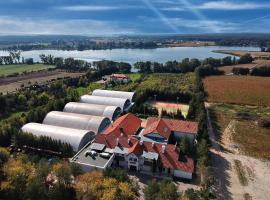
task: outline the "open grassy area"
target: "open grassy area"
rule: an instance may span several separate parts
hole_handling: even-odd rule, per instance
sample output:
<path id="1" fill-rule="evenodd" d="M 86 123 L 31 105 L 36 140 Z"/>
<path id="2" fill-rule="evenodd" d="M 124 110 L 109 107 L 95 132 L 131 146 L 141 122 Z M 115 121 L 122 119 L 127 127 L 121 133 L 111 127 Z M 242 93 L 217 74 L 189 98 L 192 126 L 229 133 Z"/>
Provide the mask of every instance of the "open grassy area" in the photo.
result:
<path id="1" fill-rule="evenodd" d="M 128 74 L 128 75 L 132 81 L 135 81 L 140 79 L 142 75 L 143 74 L 137 73 L 132 73 Z"/>
<path id="2" fill-rule="evenodd" d="M 266 77 L 244 76 L 210 76 L 203 80 L 206 91 L 208 95 L 208 102 L 225 103 L 231 103 L 245 105 L 247 105 L 270 106 L 270 78 Z"/>
<path id="3" fill-rule="evenodd" d="M 0 65 L 0 76 L 4 75 L 8 75 L 16 73 L 20 73 L 18 74 L 25 72 L 37 71 L 51 68 L 55 68 L 56 67 L 52 65 L 36 64 L 31 65 L 23 64 L 15 64 L 13 65 Z"/>
<path id="4" fill-rule="evenodd" d="M 96 89 L 103 88 L 103 84 L 96 82 L 92 82 L 86 87 L 78 87 L 77 90 L 80 96 L 87 94 L 88 94 L 94 90 Z"/>
<path id="5" fill-rule="evenodd" d="M 244 106 L 228 104 L 216 104 L 211 106 L 210 112 L 213 126 L 218 136 L 221 136 L 225 129 L 232 120 L 235 122 L 234 129 L 232 136 L 233 142 L 239 145 L 241 151 L 247 155 L 259 158 L 270 159 L 270 128 L 261 127 L 257 122 L 261 119 L 270 119 L 270 107 L 264 108 L 265 107 L 249 106 Z"/>

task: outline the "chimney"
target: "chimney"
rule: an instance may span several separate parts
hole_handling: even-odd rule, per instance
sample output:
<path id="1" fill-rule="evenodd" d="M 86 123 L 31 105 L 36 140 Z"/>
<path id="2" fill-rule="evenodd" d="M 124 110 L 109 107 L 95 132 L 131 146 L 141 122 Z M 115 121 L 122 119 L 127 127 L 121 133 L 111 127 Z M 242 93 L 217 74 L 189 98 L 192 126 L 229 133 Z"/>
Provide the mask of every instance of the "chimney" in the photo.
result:
<path id="1" fill-rule="evenodd" d="M 116 138 L 116 146 L 120 145 L 119 144 L 119 138 Z"/>
<path id="2" fill-rule="evenodd" d="M 164 145 L 162 145 L 162 153 L 164 154 L 166 150 L 166 146 Z"/>
<path id="3" fill-rule="evenodd" d="M 155 144 L 156 143 L 152 142 L 152 146 L 154 149 Z"/>
<path id="4" fill-rule="evenodd" d="M 143 141 L 141 139 L 140 144 L 142 147 L 143 145 Z"/>
<path id="5" fill-rule="evenodd" d="M 123 137 L 123 133 L 121 132 L 120 136 Z"/>
<path id="6" fill-rule="evenodd" d="M 131 142 L 129 137 L 127 141 L 129 145 Z"/>

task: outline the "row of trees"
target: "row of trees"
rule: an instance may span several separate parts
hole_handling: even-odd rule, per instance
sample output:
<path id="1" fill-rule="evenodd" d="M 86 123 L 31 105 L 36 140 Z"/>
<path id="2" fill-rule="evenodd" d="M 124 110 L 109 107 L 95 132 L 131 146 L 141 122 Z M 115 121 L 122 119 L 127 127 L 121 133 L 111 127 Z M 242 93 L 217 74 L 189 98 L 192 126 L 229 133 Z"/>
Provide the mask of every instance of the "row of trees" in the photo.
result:
<path id="1" fill-rule="evenodd" d="M 267 77 L 270 76 L 270 66 L 262 66 L 264 67 L 259 67 L 251 69 L 251 70 L 247 68 L 237 67 L 233 68 L 232 72 L 234 73 L 232 74 L 239 75 L 246 75 L 259 76 L 263 76 Z"/>
<path id="2" fill-rule="evenodd" d="M 139 72 L 144 73 L 183 73 L 192 72 L 197 68 L 199 67 L 204 68 L 214 68 L 214 69 L 219 67 L 238 64 L 243 64 L 250 63 L 254 60 L 253 59 L 250 55 L 251 54 L 247 54 L 242 56 L 238 59 L 230 57 L 232 56 L 225 57 L 221 59 L 209 58 L 203 59 L 205 60 L 193 59 L 186 58 L 181 61 L 182 62 L 174 61 L 169 61 L 164 64 L 160 63 L 147 61 L 148 62 L 138 62 L 134 64 L 134 66 Z"/>
<path id="3" fill-rule="evenodd" d="M 0 56 L 0 65 L 6 65 L 15 64 L 19 64 L 21 60 L 21 51 L 9 51 L 9 56 Z"/>
<path id="4" fill-rule="evenodd" d="M 65 157 L 69 157 L 73 156 L 73 152 L 74 153 L 71 145 L 67 143 L 65 143 L 59 140 L 55 140 L 49 137 L 43 136 L 38 136 L 40 137 L 35 136 L 30 133 L 25 133 L 21 131 L 17 131 L 19 132 L 14 136 L 14 144 L 16 147 L 25 148 L 27 149 L 27 147 L 39 149 L 47 150 L 57 153 L 62 156 Z"/>

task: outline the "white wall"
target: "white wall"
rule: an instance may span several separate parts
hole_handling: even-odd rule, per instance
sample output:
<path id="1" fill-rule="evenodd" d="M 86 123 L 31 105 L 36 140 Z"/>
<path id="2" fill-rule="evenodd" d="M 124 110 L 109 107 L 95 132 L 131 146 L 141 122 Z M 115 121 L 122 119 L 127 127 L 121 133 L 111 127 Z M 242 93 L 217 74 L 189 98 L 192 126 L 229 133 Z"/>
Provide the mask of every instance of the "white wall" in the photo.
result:
<path id="1" fill-rule="evenodd" d="M 185 172 L 180 170 L 174 170 L 173 175 L 180 178 L 191 179 L 192 179 L 192 173 Z"/>

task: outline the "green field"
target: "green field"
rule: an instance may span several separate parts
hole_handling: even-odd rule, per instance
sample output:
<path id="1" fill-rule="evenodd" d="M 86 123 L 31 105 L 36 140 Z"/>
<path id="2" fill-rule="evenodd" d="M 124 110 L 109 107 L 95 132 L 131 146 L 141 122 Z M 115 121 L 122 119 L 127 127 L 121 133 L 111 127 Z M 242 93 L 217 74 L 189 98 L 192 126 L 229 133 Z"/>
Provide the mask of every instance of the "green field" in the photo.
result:
<path id="1" fill-rule="evenodd" d="M 13 65 L 0 65 L 0 76 L 4 75 L 4 76 L 16 73 L 21 73 L 26 72 L 37 71 L 52 68 L 56 67 L 52 65 L 36 64 L 31 65 L 23 64 L 15 64 Z"/>
<path id="2" fill-rule="evenodd" d="M 132 81 L 135 81 L 140 79 L 142 74 L 138 73 L 132 73 L 128 74 L 128 75 Z"/>

